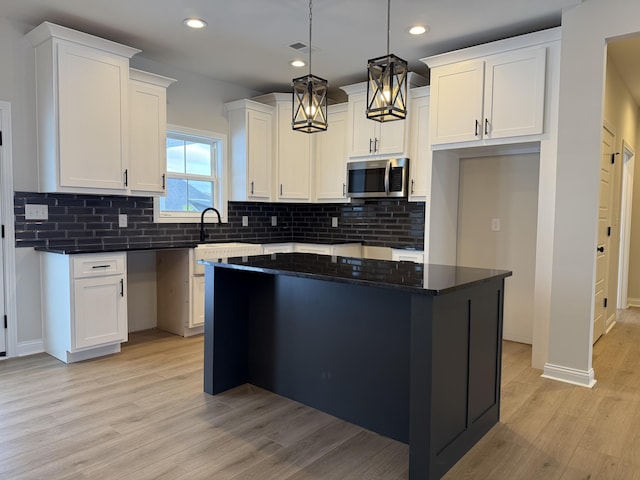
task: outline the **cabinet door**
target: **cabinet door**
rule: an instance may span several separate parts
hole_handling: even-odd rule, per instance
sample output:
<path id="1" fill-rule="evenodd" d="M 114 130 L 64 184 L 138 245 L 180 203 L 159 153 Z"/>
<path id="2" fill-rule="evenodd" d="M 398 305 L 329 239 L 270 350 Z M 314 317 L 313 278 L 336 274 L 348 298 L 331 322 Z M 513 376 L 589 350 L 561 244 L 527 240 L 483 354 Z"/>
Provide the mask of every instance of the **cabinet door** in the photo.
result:
<path id="1" fill-rule="evenodd" d="M 61 43 L 57 45 L 59 128 L 59 182 L 62 187 L 74 187 L 124 190 L 124 173 L 128 152 L 125 147 L 128 143 L 128 61 L 124 58 L 115 57 L 92 48 L 70 43 Z"/>
<path id="2" fill-rule="evenodd" d="M 329 112 L 330 125 L 327 131 L 316 134 L 315 181 L 316 201 L 344 201 L 346 197 L 346 170 L 347 150 L 346 146 L 347 132 L 347 110 L 340 112 Z"/>
<path id="3" fill-rule="evenodd" d="M 262 112 L 247 110 L 247 161 L 248 175 L 247 179 L 249 183 L 248 188 L 248 199 L 264 199 L 269 200 L 271 197 L 271 160 L 272 138 L 272 116 Z"/>
<path id="4" fill-rule="evenodd" d="M 165 193 L 166 161 L 166 88 L 132 80 L 129 89 L 130 125 L 129 187 L 133 191 L 155 193 Z"/>
<path id="5" fill-rule="evenodd" d="M 192 277 L 191 314 L 189 318 L 189 327 L 193 328 L 204 324 L 205 282 L 204 275 L 197 275 Z"/>
<path id="6" fill-rule="evenodd" d="M 481 139 L 482 130 L 484 62 L 480 61 L 468 61 L 436 68 L 431 71 L 431 114 L 430 127 L 432 144 L 450 143 L 477 140 Z"/>
<path id="7" fill-rule="evenodd" d="M 533 48 L 490 57 L 486 60 L 485 103 L 485 124 L 482 129 L 486 138 L 498 138 L 525 135 L 540 134 L 543 130 L 543 122 L 545 87 L 546 48 Z"/>
<path id="8" fill-rule="evenodd" d="M 426 199 L 430 178 L 432 154 L 429 141 L 429 116 L 430 96 L 416 98 L 412 100 L 410 113 L 411 129 L 411 149 L 409 165 L 410 182 L 409 183 L 409 201 L 423 201 Z"/>
<path id="9" fill-rule="evenodd" d="M 127 319 L 126 288 L 124 276 L 120 275 L 74 279 L 74 349 L 81 349 L 89 347 L 122 342 L 127 340 Z"/>
<path id="10" fill-rule="evenodd" d="M 278 177 L 277 186 L 278 190 L 277 195 L 279 200 L 310 200 L 311 164 L 311 135 L 306 133 L 292 130 L 291 121 L 292 104 L 288 102 L 279 102 L 277 106 L 277 116 L 278 120 L 277 131 L 277 171 Z"/>
<path id="11" fill-rule="evenodd" d="M 366 93 L 362 94 L 349 95 L 348 107 L 349 111 L 348 117 L 348 145 L 350 157 L 364 156 L 368 156 L 374 153 L 376 133 L 375 128 L 375 122 L 366 118 Z"/>

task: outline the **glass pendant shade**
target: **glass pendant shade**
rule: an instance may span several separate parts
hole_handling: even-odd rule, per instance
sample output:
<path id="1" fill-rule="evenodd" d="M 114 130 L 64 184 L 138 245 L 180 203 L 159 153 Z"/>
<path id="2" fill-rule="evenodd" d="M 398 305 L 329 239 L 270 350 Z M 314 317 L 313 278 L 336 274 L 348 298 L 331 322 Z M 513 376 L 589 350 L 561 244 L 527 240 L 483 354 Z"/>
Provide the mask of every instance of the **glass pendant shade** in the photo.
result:
<path id="1" fill-rule="evenodd" d="M 368 60 L 367 105 L 366 114 L 367 118 L 381 122 L 405 119 L 407 114 L 407 99 L 408 65 L 406 61 L 392 54 Z"/>
<path id="2" fill-rule="evenodd" d="M 310 74 L 292 80 L 293 102 L 292 129 L 310 133 L 327 130 L 327 99 L 328 81 Z"/>

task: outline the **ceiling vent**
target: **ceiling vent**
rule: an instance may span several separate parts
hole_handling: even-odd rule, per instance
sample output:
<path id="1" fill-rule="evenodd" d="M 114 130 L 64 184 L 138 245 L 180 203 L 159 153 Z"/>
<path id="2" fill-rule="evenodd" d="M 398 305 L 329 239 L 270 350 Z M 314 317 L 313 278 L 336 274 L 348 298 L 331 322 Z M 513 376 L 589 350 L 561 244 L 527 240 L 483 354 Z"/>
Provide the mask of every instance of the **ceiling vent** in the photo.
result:
<path id="1" fill-rule="evenodd" d="M 307 54 L 309 53 L 309 48 L 308 43 L 298 41 L 289 45 L 289 47 L 297 52 Z M 312 46 L 311 51 L 312 53 L 317 51 L 317 48 L 313 47 Z"/>

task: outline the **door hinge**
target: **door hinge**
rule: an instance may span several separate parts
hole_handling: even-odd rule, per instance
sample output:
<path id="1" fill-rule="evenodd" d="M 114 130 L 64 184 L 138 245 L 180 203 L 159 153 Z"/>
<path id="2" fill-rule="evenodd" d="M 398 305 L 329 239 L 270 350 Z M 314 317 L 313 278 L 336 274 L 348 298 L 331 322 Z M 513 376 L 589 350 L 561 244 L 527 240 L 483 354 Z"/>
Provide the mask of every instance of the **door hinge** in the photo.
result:
<path id="1" fill-rule="evenodd" d="M 609 227 L 611 226 L 607 227 L 607 236 L 610 237 L 611 235 L 611 227 Z"/>
<path id="2" fill-rule="evenodd" d="M 606 298 L 604 298 L 604 308 L 607 308 L 608 303 L 608 299 Z"/>

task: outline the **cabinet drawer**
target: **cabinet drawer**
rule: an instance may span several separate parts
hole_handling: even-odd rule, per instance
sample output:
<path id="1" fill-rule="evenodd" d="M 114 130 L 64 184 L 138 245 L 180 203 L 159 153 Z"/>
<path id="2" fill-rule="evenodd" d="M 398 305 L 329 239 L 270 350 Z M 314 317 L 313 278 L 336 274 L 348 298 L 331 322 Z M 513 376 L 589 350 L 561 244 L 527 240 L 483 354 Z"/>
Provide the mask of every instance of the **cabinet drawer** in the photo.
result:
<path id="1" fill-rule="evenodd" d="M 99 254 L 75 255 L 72 260 L 73 270 L 73 278 L 78 278 L 99 276 L 119 274 L 124 274 L 126 271 L 126 254 L 121 253 L 117 254 Z"/>

